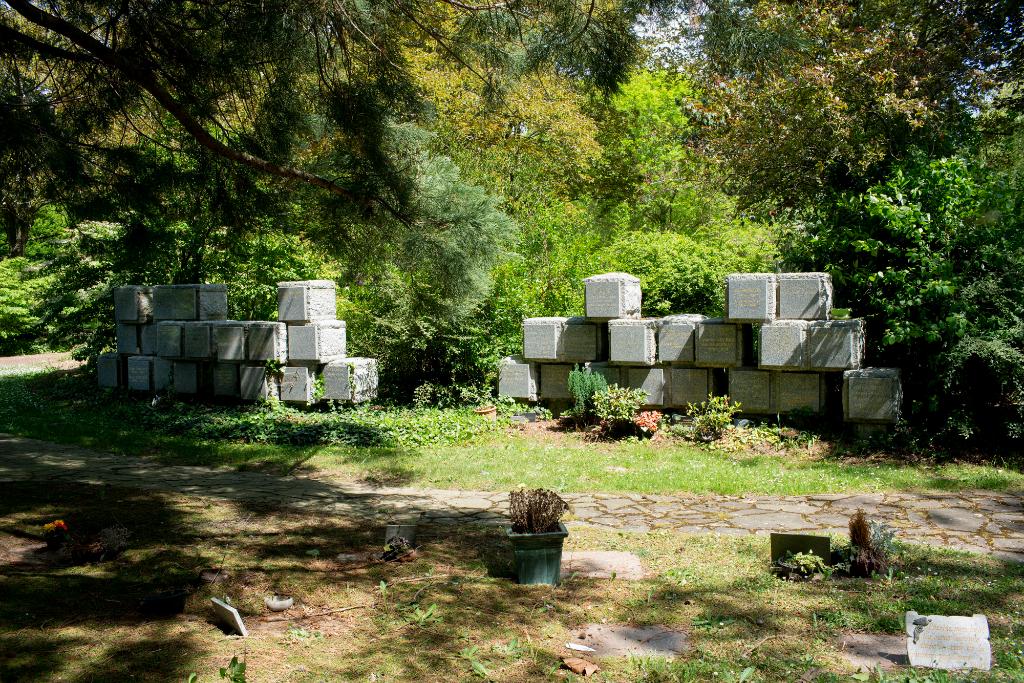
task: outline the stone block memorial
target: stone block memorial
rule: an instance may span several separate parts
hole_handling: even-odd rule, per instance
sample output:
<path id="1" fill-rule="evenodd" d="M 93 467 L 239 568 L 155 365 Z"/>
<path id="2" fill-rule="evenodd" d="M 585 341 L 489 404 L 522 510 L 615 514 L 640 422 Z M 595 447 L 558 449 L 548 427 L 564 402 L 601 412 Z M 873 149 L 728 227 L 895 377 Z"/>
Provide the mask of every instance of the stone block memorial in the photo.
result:
<path id="1" fill-rule="evenodd" d="M 359 403 L 373 400 L 377 395 L 378 371 L 376 359 L 347 356 L 346 323 L 337 319 L 335 282 L 317 280 L 278 283 L 278 321 L 228 320 L 228 289 L 222 284 L 127 286 L 116 289 L 113 296 L 116 327 L 116 352 L 100 354 L 97 359 L 98 385 L 145 393 L 167 392 L 228 400 L 257 401 L 273 397 L 284 402 L 307 405 L 326 400 Z M 536 391 L 521 398 L 536 400 Z M 592 334 L 591 344 L 598 344 L 598 335 Z"/>
<path id="2" fill-rule="evenodd" d="M 584 279 L 586 316 L 530 318 L 523 321 L 523 354 L 503 359 L 499 367 L 499 394 L 524 402 L 543 402 L 555 409 L 565 408 L 571 396 L 567 383 L 570 370 L 577 365 L 603 375 L 610 383 L 642 390 L 647 394 L 647 407 L 683 411 L 716 395 L 729 395 L 749 415 L 772 415 L 794 413 L 842 415 L 844 422 L 865 425 L 890 425 L 899 421 L 902 398 L 899 369 L 865 367 L 865 325 L 862 319 L 831 319 L 834 291 L 828 273 L 738 273 L 727 276 L 724 283 L 726 308 L 724 317 L 710 319 L 701 314 L 675 314 L 660 318 L 642 317 L 642 295 L 639 278 L 623 273 L 609 273 Z"/>

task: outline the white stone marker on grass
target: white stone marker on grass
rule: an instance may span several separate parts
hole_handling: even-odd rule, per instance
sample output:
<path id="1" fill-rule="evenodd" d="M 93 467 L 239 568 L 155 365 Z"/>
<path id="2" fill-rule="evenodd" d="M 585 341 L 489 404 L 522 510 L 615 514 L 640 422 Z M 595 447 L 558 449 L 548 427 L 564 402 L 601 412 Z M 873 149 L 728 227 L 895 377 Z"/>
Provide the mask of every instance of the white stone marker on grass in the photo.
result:
<path id="1" fill-rule="evenodd" d="M 986 671 L 991 670 L 991 650 L 989 626 L 985 615 L 959 616 L 921 615 L 912 610 L 905 613 L 905 623 L 907 650 L 911 666 L 948 670 L 976 669 Z"/>
<path id="2" fill-rule="evenodd" d="M 777 275 L 778 287 L 778 319 L 827 320 L 833 304 L 833 291 L 831 277 L 828 273 L 783 273 Z"/>
<path id="3" fill-rule="evenodd" d="M 608 322 L 609 342 L 609 361 L 616 364 L 653 366 L 657 360 L 657 332 L 659 320 L 655 319 L 615 319 Z"/>
<path id="4" fill-rule="evenodd" d="M 848 422 L 883 424 L 893 424 L 899 421 L 902 398 L 902 390 L 899 368 L 866 368 L 844 372 L 843 389 L 844 420 Z"/>
<path id="5" fill-rule="evenodd" d="M 642 297 L 639 278 L 625 273 L 607 273 L 586 278 L 584 282 L 585 286 L 585 307 L 586 317 L 592 320 L 607 321 L 618 318 L 636 318 L 640 316 Z"/>
<path id="6" fill-rule="evenodd" d="M 658 361 L 664 363 L 693 364 L 695 360 L 695 353 L 697 325 L 707 318 L 703 315 L 685 314 L 663 317 L 659 325 L 657 337 Z"/>
<path id="7" fill-rule="evenodd" d="M 328 363 L 323 369 L 324 399 L 348 401 L 358 403 L 369 401 L 376 398 L 379 380 L 377 360 L 372 358 L 353 357 Z"/>
<path id="8" fill-rule="evenodd" d="M 344 358 L 346 353 L 346 322 L 337 320 L 320 320 L 304 324 L 292 325 L 287 327 L 288 350 L 288 358 L 292 361 L 305 361 L 323 364 Z"/>
<path id="9" fill-rule="evenodd" d="M 731 322 L 753 323 L 772 322 L 777 316 L 777 284 L 775 275 L 768 273 L 743 273 L 728 275 L 726 279 L 726 319 Z"/>
<path id="10" fill-rule="evenodd" d="M 536 401 L 538 397 L 539 373 L 537 364 L 525 362 L 523 358 L 518 356 L 511 356 L 502 359 L 499 364 L 499 379 L 498 392 L 499 396 L 504 396 L 527 401 Z"/>
<path id="11" fill-rule="evenodd" d="M 278 321 L 290 323 L 305 323 L 317 320 L 333 320 L 337 318 L 336 295 L 336 286 L 334 281 L 326 280 L 278 282 Z"/>
<path id="12" fill-rule="evenodd" d="M 817 321 L 809 323 L 806 329 L 807 338 L 806 347 L 808 369 L 823 371 L 834 371 L 860 368 L 864 359 L 865 341 L 864 321 L 860 319 L 847 320 Z"/>

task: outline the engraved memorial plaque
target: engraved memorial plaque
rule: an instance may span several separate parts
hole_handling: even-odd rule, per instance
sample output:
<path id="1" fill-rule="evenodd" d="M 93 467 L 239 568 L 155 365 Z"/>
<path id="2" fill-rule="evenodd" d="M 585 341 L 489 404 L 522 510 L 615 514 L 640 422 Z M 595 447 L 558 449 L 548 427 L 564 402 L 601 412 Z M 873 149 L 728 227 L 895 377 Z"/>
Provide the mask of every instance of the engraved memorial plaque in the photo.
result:
<path id="1" fill-rule="evenodd" d="M 957 616 L 921 615 L 914 611 L 907 611 L 905 617 L 908 653 L 911 666 L 948 670 L 977 669 L 987 671 L 991 669 L 991 650 L 987 618 L 983 615 Z"/>
<path id="2" fill-rule="evenodd" d="M 818 413 L 824 411 L 824 383 L 821 375 L 814 373 L 801 373 L 779 372 L 774 374 L 774 383 L 775 411 L 782 413 L 803 409 Z"/>

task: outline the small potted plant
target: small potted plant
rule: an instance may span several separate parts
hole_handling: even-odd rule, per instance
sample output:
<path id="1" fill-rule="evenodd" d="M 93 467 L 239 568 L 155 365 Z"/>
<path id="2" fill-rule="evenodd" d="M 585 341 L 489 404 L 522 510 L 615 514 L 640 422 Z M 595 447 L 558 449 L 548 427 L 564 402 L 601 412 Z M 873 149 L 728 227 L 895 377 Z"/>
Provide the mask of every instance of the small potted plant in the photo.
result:
<path id="1" fill-rule="evenodd" d="M 517 580 L 519 584 L 540 584 L 557 585 L 560 579 L 562 548 L 569 531 L 560 520 L 569 507 L 555 492 L 543 489 L 528 490 L 522 489 L 510 492 L 510 516 L 512 524 L 506 531 L 514 550 Z"/>
<path id="2" fill-rule="evenodd" d="M 48 549 L 55 550 L 62 548 L 70 539 L 70 534 L 68 526 L 64 520 L 59 519 L 43 525 L 43 536 Z"/>

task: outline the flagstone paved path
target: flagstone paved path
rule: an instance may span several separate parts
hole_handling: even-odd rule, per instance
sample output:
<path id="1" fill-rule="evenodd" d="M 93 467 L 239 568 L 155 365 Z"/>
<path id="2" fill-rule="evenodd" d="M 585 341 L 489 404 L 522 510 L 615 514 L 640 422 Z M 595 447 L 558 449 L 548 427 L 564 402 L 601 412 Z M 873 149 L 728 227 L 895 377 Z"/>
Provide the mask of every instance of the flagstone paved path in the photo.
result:
<path id="1" fill-rule="evenodd" d="M 630 531 L 667 530 L 684 533 L 765 534 L 774 531 L 845 533 L 848 519 L 858 508 L 898 529 L 903 540 L 989 553 L 1011 560 L 1024 561 L 1024 502 L 1020 495 L 985 491 L 965 491 L 958 493 L 915 493 L 903 492 L 785 496 L 666 495 L 607 493 L 572 493 L 563 495 L 573 508 L 570 523 Z M 0 498 L 4 483 L 24 481 L 62 481 L 158 490 L 227 500 L 245 504 L 312 509 L 380 521 L 417 516 L 431 523 L 499 523 L 506 520 L 507 494 L 503 492 L 379 487 L 310 474 L 282 476 L 267 473 L 192 466 L 166 466 L 145 458 L 123 456 L 0 434 Z"/>

